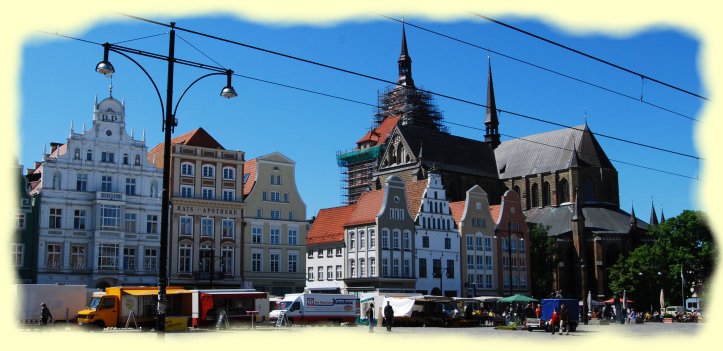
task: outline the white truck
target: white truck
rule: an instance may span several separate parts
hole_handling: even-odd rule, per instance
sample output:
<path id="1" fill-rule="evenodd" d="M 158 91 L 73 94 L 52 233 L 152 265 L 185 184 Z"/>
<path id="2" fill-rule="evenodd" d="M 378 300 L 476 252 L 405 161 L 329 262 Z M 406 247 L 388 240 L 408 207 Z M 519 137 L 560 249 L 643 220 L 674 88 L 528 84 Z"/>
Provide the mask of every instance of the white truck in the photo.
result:
<path id="1" fill-rule="evenodd" d="M 345 322 L 354 323 L 358 314 L 358 301 L 355 295 L 345 294 L 327 294 L 305 293 L 300 293 L 296 294 L 286 294 L 283 300 L 277 304 L 277 308 L 269 313 L 269 319 L 272 321 L 277 321 L 277 325 L 284 324 L 288 325 L 295 324 L 307 324 L 323 322 L 327 322 L 335 324 L 340 324 Z"/>
<path id="2" fill-rule="evenodd" d="M 17 320 L 22 324 L 38 324 L 40 320 L 41 303 L 45 303 L 50 311 L 54 321 L 76 321 L 78 312 L 86 306 L 89 290 L 83 285 L 66 285 L 44 284 L 15 284 L 15 298 L 17 309 Z"/>

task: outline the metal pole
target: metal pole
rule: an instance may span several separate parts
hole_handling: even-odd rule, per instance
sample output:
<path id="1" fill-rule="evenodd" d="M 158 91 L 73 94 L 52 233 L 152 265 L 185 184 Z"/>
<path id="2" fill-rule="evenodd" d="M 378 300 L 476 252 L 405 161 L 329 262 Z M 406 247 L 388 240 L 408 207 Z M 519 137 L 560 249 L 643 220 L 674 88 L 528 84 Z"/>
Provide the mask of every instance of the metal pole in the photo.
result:
<path id="1" fill-rule="evenodd" d="M 682 304 L 681 304 L 685 309 L 685 294 L 684 289 L 685 281 L 683 273 L 684 269 L 682 264 L 681 266 L 681 275 L 680 273 L 681 279 L 681 294 Z"/>
<path id="2" fill-rule="evenodd" d="M 163 172 L 162 186 L 160 250 L 160 254 L 157 315 L 156 324 L 156 331 L 162 335 L 165 331 L 165 322 L 167 302 L 166 299 L 167 275 L 168 249 L 169 223 L 169 213 L 170 193 L 169 189 L 170 177 L 170 166 L 171 136 L 173 128 L 175 125 L 175 118 L 172 113 L 173 88 L 175 39 L 175 22 L 171 22 L 171 29 L 169 36 L 168 70 L 167 79 L 167 91 L 165 108 L 164 137 Z"/>
<path id="3" fill-rule="evenodd" d="M 507 221 L 508 233 L 508 268 L 509 278 L 510 296 L 513 295 L 512 282 L 512 260 L 511 253 L 512 255 L 511 248 L 511 222 Z"/>

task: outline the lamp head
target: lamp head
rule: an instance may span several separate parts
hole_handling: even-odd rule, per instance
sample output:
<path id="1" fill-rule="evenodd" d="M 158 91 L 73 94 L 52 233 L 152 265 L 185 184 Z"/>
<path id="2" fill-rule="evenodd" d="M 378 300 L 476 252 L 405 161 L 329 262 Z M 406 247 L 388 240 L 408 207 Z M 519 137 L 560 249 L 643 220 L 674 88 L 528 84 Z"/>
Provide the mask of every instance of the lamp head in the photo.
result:
<path id="1" fill-rule="evenodd" d="M 234 71 L 230 70 L 226 70 L 227 79 L 227 83 L 225 87 L 221 91 L 220 95 L 228 99 L 232 98 L 237 97 L 237 94 L 235 90 L 231 84 L 231 77 Z"/>
<path id="2" fill-rule="evenodd" d="M 96 66 L 95 70 L 99 73 L 109 77 L 115 72 L 114 68 L 108 59 L 110 44 L 108 43 L 103 44 L 104 48 L 104 56 L 103 60 L 99 62 Z"/>

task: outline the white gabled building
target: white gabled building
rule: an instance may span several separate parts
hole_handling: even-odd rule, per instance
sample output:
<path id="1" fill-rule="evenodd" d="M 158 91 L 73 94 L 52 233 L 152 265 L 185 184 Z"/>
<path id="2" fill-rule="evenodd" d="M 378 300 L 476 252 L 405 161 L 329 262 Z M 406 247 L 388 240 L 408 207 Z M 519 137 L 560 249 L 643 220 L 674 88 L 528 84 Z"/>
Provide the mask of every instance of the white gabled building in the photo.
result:
<path id="1" fill-rule="evenodd" d="M 99 102 L 95 101 L 91 128 L 74 132 L 72 122 L 66 144 L 52 143 L 49 154 L 44 151 L 42 158 L 28 174 L 31 195 L 40 199 L 37 283 L 81 284 L 91 287 L 103 287 L 117 285 L 152 285 L 157 283 L 160 237 L 160 190 L 162 171 L 147 161 L 145 135 L 139 141 L 126 132 L 125 105 L 111 96 Z"/>
<path id="2" fill-rule="evenodd" d="M 433 166 L 428 174 L 427 185 L 421 198 L 421 204 L 416 215 L 415 222 L 416 227 L 415 246 L 417 262 L 416 266 L 417 276 L 416 289 L 421 292 L 434 295 L 455 296 L 461 296 L 460 245 L 460 237 L 453 218 L 442 182 L 442 177 Z"/>
<path id="3" fill-rule="evenodd" d="M 345 282 L 345 262 L 346 252 L 344 223 L 346 223 L 355 209 L 354 205 L 323 209 L 319 211 L 307 235 L 306 278 L 305 284 L 307 289 L 338 289 L 343 292 L 348 291 Z"/>

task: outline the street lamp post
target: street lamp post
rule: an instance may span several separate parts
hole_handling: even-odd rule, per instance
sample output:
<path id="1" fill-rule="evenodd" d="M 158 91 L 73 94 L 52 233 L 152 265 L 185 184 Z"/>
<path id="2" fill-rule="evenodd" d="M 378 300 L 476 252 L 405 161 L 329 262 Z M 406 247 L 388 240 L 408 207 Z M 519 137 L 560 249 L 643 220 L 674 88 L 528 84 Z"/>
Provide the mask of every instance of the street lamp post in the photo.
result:
<path id="1" fill-rule="evenodd" d="M 214 277 L 216 273 L 215 270 L 215 266 L 216 262 L 220 260 L 221 274 L 224 274 L 225 268 L 225 261 L 223 256 L 215 257 L 217 256 L 208 257 L 200 258 L 198 262 L 199 276 L 199 281 L 201 277 L 200 273 L 205 270 L 204 263 L 208 264 L 209 280 L 209 288 L 213 289 L 213 283 Z"/>
<path id="2" fill-rule="evenodd" d="M 173 96 L 174 63 L 181 61 L 175 58 L 175 22 L 170 22 L 168 56 L 159 55 L 108 43 L 103 44 L 104 50 L 103 60 L 96 65 L 96 72 L 109 76 L 116 72 L 109 60 L 109 50 L 128 58 L 142 70 L 152 83 L 161 104 L 163 119 L 164 142 L 161 202 L 161 221 L 160 250 L 158 279 L 158 300 L 156 320 L 156 331 L 160 333 L 165 332 L 165 322 L 167 302 L 166 290 L 168 283 L 167 265 L 168 261 L 169 213 L 170 197 L 170 167 L 171 137 L 174 127 L 178 125 L 175 115 L 178 105 L 185 94 L 195 83 L 208 76 L 225 74 L 227 78 L 227 85 L 221 90 L 221 96 L 230 98 L 238 96 L 231 84 L 231 78 L 233 71 L 217 67 L 195 63 L 183 60 L 184 64 L 216 72 L 202 76 L 190 84 L 176 102 L 175 109 L 172 104 Z M 165 104 L 162 99 L 156 83 L 144 67 L 124 52 L 150 57 L 167 61 L 167 84 Z"/>

